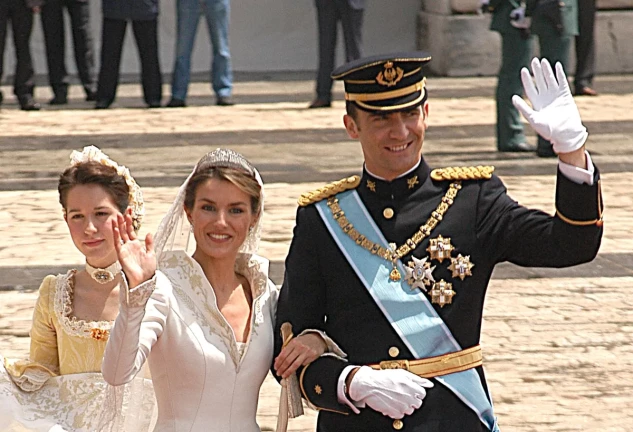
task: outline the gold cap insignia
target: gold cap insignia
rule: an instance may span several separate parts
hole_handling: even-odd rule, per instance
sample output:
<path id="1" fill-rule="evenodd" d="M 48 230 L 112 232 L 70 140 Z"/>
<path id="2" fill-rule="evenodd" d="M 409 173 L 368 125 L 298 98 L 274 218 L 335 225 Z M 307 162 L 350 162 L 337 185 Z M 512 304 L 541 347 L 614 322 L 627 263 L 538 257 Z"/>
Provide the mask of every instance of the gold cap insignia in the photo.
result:
<path id="1" fill-rule="evenodd" d="M 393 62 L 389 61 L 384 64 L 385 70 L 378 73 L 376 77 L 376 83 L 389 87 L 396 85 L 404 76 L 404 72 L 402 68 L 398 67 L 394 67 Z"/>

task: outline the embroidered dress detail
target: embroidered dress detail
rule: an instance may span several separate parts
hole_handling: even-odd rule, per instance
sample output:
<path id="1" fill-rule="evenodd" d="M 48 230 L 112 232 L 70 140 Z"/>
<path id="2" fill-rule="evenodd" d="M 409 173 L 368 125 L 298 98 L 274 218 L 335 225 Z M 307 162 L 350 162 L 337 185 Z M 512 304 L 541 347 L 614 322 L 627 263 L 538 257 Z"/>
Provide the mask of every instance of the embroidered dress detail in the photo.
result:
<path id="1" fill-rule="evenodd" d="M 144 307 L 156 287 L 156 278 L 154 277 L 147 281 L 142 283 L 133 289 L 128 290 L 127 299 L 127 303 L 129 307 Z M 127 281 L 124 277 L 126 288 L 127 286 Z"/>
<path id="2" fill-rule="evenodd" d="M 159 267 L 170 280 L 175 294 L 191 311 L 196 317 L 199 324 L 204 327 L 209 334 L 217 335 L 225 346 L 237 370 L 246 354 L 251 338 L 256 335 L 258 326 L 265 322 L 261 303 L 262 297 L 266 292 L 267 280 L 267 269 L 262 269 L 262 263 L 248 254 L 239 254 L 236 261 L 235 270 L 249 281 L 253 298 L 249 338 L 242 352 L 238 348 L 233 330 L 218 308 L 217 303 L 213 290 L 198 263 L 182 251 L 177 251 L 164 254 L 160 262 Z"/>
<path id="3" fill-rule="evenodd" d="M 109 321 L 87 321 L 78 319 L 73 315 L 73 302 L 75 282 L 76 270 L 71 270 L 65 275 L 61 275 L 57 276 L 55 294 L 54 309 L 58 319 L 64 331 L 71 336 L 101 340 L 107 340 L 110 331 L 113 323 Z"/>

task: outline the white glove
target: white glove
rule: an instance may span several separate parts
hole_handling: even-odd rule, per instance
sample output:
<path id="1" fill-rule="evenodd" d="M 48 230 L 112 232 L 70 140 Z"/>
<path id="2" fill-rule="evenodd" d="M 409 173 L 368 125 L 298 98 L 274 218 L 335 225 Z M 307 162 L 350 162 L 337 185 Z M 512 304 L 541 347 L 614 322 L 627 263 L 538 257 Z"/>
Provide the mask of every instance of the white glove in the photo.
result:
<path id="1" fill-rule="evenodd" d="M 588 136 L 587 130 L 582 123 L 579 112 L 572 96 L 566 76 L 560 63 L 556 63 L 556 78 L 549 63 L 545 58 L 540 62 L 536 57 L 532 61 L 531 65 L 536 87 L 526 67 L 521 70 L 521 76 L 525 92 L 531 103 L 533 108 L 530 108 L 520 96 L 514 95 L 512 99 L 513 104 L 523 115 L 537 133 L 553 144 L 553 150 L 557 153 L 569 153 L 582 147 Z"/>
<path id="2" fill-rule="evenodd" d="M 529 29 L 531 25 L 531 17 L 526 17 L 525 12 L 525 7 L 521 6 L 512 10 L 510 14 L 510 22 L 513 27 L 521 29 Z"/>
<path id="3" fill-rule="evenodd" d="M 353 401 L 362 402 L 374 410 L 394 419 L 400 419 L 413 413 L 416 409 L 420 408 L 426 395 L 426 388 L 432 388 L 434 383 L 402 369 L 384 370 L 375 370 L 364 365 L 355 374 L 350 385 L 349 394 Z"/>

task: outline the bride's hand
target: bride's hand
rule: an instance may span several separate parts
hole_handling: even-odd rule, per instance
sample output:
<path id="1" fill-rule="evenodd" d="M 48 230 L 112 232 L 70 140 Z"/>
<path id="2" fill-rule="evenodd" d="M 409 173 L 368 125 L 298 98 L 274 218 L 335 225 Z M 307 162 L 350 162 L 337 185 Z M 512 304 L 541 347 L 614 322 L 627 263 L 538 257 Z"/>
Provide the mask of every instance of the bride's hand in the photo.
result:
<path id="1" fill-rule="evenodd" d="M 327 346 L 321 335 L 314 333 L 307 333 L 300 336 L 293 338 L 282 350 L 275 360 L 274 365 L 277 375 L 284 379 L 295 373 L 298 368 L 303 365 L 307 365 L 321 356 L 327 350 Z"/>
<path id="2" fill-rule="evenodd" d="M 152 278 L 156 272 L 157 266 L 152 235 L 147 233 L 144 243 L 138 239 L 137 235 L 133 228 L 133 222 L 131 217 L 128 213 L 124 216 L 119 214 L 116 221 L 113 221 L 113 232 L 115 247 L 118 256 L 118 260 L 121 265 L 124 272 L 130 288 L 131 289 Z"/>

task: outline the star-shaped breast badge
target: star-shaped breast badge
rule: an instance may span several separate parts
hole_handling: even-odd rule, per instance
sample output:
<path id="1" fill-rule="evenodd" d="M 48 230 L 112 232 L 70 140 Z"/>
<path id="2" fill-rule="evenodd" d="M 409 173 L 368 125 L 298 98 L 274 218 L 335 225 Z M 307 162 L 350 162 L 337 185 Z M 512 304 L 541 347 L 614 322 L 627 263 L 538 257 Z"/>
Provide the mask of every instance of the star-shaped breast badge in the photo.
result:
<path id="1" fill-rule="evenodd" d="M 432 303 L 437 304 L 441 307 L 447 304 L 451 304 L 453 296 L 457 293 L 452 289 L 452 284 L 441 279 L 440 282 L 436 282 L 433 287 L 430 293 L 432 298 Z"/>
<path id="2" fill-rule="evenodd" d="M 426 292 L 428 287 L 432 285 L 435 281 L 432 273 L 436 266 L 431 267 L 431 264 L 427 262 L 428 257 L 424 257 L 423 259 L 419 259 L 413 256 L 412 259 L 405 268 L 406 270 L 406 280 L 411 286 L 412 289 L 418 288 Z"/>
<path id="3" fill-rule="evenodd" d="M 472 269 L 474 265 L 470 260 L 470 256 L 463 257 L 460 253 L 457 258 L 451 258 L 451 265 L 447 268 L 452 271 L 452 277 L 459 277 L 463 281 L 466 276 L 472 276 Z"/>
<path id="4" fill-rule="evenodd" d="M 322 394 L 322 390 L 321 386 L 317 384 L 316 386 L 315 384 L 314 390 L 317 395 L 321 395 Z"/>
<path id="5" fill-rule="evenodd" d="M 428 248 L 426 249 L 430 254 L 431 260 L 435 259 L 441 263 L 445 259 L 450 259 L 451 253 L 454 248 L 451 243 L 451 238 L 445 238 L 441 236 L 441 235 L 434 239 L 430 239 Z"/>

